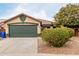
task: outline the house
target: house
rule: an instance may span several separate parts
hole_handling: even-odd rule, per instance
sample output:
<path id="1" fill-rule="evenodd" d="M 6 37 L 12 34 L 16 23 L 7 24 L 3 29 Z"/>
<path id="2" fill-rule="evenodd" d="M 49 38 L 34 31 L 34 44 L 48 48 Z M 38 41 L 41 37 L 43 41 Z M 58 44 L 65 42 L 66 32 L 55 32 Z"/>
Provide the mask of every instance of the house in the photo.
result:
<path id="1" fill-rule="evenodd" d="M 4 21 L 0 22 L 0 26 L 5 29 L 6 34 L 8 34 L 10 38 L 11 37 L 35 37 L 39 34 L 41 33 L 42 28 L 48 27 L 52 26 L 52 22 L 50 21 L 39 19 L 37 19 L 31 16 L 27 15 L 23 13 L 21 14 L 20 14 L 11 18 Z"/>
<path id="2" fill-rule="evenodd" d="M 44 28 L 49 28 L 53 26 L 53 22 L 47 20 L 39 19 L 42 23 L 41 27 L 43 31 Z"/>

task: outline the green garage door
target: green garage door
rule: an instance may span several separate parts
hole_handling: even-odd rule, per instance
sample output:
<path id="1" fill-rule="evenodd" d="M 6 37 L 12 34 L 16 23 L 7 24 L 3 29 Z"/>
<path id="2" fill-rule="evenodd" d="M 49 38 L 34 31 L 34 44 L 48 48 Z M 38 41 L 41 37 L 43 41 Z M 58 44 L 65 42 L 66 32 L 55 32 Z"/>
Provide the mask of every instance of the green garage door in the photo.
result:
<path id="1" fill-rule="evenodd" d="M 9 36 L 12 37 L 36 37 L 37 35 L 37 25 L 9 25 Z"/>

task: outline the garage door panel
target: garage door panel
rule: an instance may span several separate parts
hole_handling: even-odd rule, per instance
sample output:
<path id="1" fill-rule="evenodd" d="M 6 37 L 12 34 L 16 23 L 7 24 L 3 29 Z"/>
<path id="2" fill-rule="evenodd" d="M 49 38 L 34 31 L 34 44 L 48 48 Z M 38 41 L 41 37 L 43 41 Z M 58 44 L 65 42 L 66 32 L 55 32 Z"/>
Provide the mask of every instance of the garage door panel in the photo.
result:
<path id="1" fill-rule="evenodd" d="M 27 26 L 23 25 L 25 26 L 21 25 L 10 25 L 9 28 L 9 33 L 10 37 L 36 37 L 37 35 L 37 26 L 35 25 Z"/>

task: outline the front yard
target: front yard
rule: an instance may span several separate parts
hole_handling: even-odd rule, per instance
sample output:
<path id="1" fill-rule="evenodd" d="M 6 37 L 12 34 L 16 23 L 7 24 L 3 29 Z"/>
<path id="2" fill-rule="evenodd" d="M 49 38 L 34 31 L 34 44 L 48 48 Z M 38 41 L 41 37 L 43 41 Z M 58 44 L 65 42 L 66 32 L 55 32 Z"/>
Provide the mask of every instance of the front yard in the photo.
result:
<path id="1" fill-rule="evenodd" d="M 45 55 L 43 56 L 48 55 L 48 56 L 55 55 L 79 55 L 79 37 L 73 37 L 70 39 L 71 40 L 67 42 L 64 46 L 60 48 L 50 47 L 46 44 L 45 45 L 45 41 L 44 43 L 40 37 L 37 38 L 7 38 L 1 41 L 0 42 L 0 55 Z"/>
<path id="2" fill-rule="evenodd" d="M 50 54 L 54 54 L 58 55 L 56 54 L 61 55 L 79 55 L 79 37 L 73 37 L 70 39 L 71 40 L 67 42 L 64 46 L 60 48 L 50 47 L 49 46 L 44 43 L 46 42 L 43 42 L 41 38 L 38 40 L 38 53 Z"/>

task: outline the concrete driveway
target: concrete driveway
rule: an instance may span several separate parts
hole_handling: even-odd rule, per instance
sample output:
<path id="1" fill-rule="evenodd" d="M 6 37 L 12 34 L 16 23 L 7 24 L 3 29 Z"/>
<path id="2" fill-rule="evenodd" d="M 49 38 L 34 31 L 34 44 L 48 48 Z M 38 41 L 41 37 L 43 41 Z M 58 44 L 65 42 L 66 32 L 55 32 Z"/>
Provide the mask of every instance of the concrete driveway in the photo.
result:
<path id="1" fill-rule="evenodd" d="M 37 53 L 37 39 L 39 38 L 35 37 L 36 38 L 32 37 L 34 38 L 6 38 L 0 41 L 0 55 L 29 55 L 32 54 L 30 55 L 35 54 Z"/>

